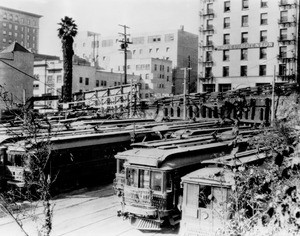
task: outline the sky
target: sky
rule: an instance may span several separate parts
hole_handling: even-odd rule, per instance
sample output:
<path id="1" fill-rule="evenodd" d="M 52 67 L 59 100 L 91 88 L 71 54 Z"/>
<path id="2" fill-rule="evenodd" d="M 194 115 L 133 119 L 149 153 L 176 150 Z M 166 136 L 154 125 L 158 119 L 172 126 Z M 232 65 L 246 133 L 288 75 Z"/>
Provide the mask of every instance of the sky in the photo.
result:
<path id="1" fill-rule="evenodd" d="M 115 36 L 124 30 L 118 24 L 129 26 L 128 33 L 138 33 L 178 29 L 183 25 L 186 31 L 197 34 L 198 24 L 199 0 L 1 0 L 0 6 L 8 7 L 44 16 L 40 20 L 40 31 L 39 35 L 40 39 L 39 49 L 39 53 L 53 55 L 61 56 L 61 43 L 57 35 L 58 22 L 65 16 L 72 17 L 78 26 L 78 31 L 91 31 L 102 34 L 100 36 Z"/>

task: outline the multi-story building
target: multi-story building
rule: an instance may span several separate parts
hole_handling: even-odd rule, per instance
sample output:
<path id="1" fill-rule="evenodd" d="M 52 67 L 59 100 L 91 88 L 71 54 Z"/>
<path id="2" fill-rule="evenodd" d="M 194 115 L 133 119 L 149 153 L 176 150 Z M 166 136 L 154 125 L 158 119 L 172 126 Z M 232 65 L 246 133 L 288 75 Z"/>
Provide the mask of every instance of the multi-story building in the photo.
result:
<path id="1" fill-rule="evenodd" d="M 34 55 L 22 46 L 16 42 L 15 42 L 0 52 L 0 86 L 1 84 L 0 92 L 2 97 L 0 100 L 0 110 L 4 110 L 12 105 L 14 109 L 14 105 L 21 104 L 25 104 L 33 95 L 33 83 L 34 79 L 33 75 L 33 71 Z"/>
<path id="2" fill-rule="evenodd" d="M 24 47 L 30 51 L 36 53 L 38 52 L 39 42 L 39 20 L 42 16 L 35 14 L 13 9 L 0 6 L 0 49 L 5 48 L 10 44 L 15 41 L 19 43 Z"/>
<path id="3" fill-rule="evenodd" d="M 187 83 L 190 82 L 190 92 L 196 92 L 197 68 L 197 64 L 198 52 L 197 48 L 198 42 L 198 36 L 194 34 L 184 31 L 183 25 L 180 30 L 173 30 L 158 32 L 134 34 L 129 37 L 129 41 L 133 43 L 129 44 L 127 56 L 128 59 L 146 59 L 155 58 L 172 62 L 172 88 L 172 93 L 179 94 L 183 92 L 183 79 L 184 74 L 182 68 L 188 67 L 192 68 L 187 76 Z M 98 63 L 101 68 L 108 71 L 114 70 L 116 61 L 124 63 L 124 55 L 120 47 L 121 43 L 120 42 L 121 38 L 117 36 L 113 37 L 101 37 L 99 48 L 90 47 L 93 43 L 83 43 L 75 40 L 76 47 L 74 49 L 75 53 L 82 57 L 92 54 L 94 51 L 99 52 Z M 85 49 L 87 44 L 90 51 L 90 53 L 86 52 L 83 53 L 86 55 L 80 54 L 84 44 Z M 129 70 L 137 75 L 140 71 Z M 120 71 L 124 70 L 122 65 Z M 95 41 L 94 45 L 97 44 L 97 40 Z"/>
<path id="4" fill-rule="evenodd" d="M 34 76 L 36 79 L 33 83 L 33 96 L 41 96 L 45 94 L 61 96 L 63 83 L 63 61 L 58 58 L 54 56 L 42 55 L 40 54 L 35 56 L 34 67 Z M 94 90 L 96 88 L 105 88 L 111 86 L 116 86 L 121 84 L 124 75 L 120 73 L 105 72 L 97 69 L 96 67 L 92 66 L 88 63 L 80 63 L 77 61 L 73 61 L 73 70 L 72 91 L 73 95 L 75 93 Z M 128 79 L 133 81 L 133 83 L 138 83 L 141 77 L 132 75 L 128 75 Z M 48 102 L 47 105 L 55 107 L 55 102 Z"/>
<path id="5" fill-rule="evenodd" d="M 172 93 L 172 62 L 169 60 L 160 59 L 152 58 L 146 58 L 142 59 L 132 59 L 128 60 L 127 69 L 128 74 L 134 74 L 139 76 L 140 78 L 139 82 L 140 86 L 140 98 L 145 99 L 153 97 L 161 97 L 170 96 Z M 123 68 L 122 64 L 117 65 L 119 71 Z"/>
<path id="6" fill-rule="evenodd" d="M 75 38 L 74 47 L 75 54 L 88 61 L 93 65 L 98 62 L 97 61 L 99 56 L 99 40 L 100 34 L 98 33 L 93 32 L 89 31 L 82 31 L 77 34 Z"/>
<path id="7" fill-rule="evenodd" d="M 221 0 L 217 1 L 209 0 L 200 0 L 200 10 L 199 15 L 200 19 L 199 36 L 199 67 L 198 92 L 223 91 L 244 87 L 266 84 L 272 84 L 274 75 L 276 83 L 283 83 L 295 80 L 297 71 L 296 63 L 298 42 L 297 37 L 298 18 L 299 4 L 298 0 L 281 0 L 277 1 L 269 0 Z"/>

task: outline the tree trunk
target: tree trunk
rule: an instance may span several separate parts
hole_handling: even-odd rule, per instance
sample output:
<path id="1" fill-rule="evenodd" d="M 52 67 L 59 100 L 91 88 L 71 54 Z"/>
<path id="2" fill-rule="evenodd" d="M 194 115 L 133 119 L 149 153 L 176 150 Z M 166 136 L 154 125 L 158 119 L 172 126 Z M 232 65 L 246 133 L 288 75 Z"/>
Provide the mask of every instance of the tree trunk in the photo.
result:
<path id="1" fill-rule="evenodd" d="M 69 37 L 62 40 L 63 50 L 64 66 L 63 64 L 64 70 L 64 85 L 62 93 L 62 101 L 65 102 L 71 102 L 72 100 L 72 58 L 74 53 L 73 50 L 73 38 L 71 37 Z"/>

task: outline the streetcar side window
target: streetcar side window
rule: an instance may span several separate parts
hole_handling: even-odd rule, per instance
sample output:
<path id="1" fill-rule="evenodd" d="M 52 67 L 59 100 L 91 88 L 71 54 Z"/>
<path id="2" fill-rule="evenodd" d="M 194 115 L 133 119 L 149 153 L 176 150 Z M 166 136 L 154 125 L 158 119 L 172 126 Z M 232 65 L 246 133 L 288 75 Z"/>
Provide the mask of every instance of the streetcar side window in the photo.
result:
<path id="1" fill-rule="evenodd" d="M 150 171 L 148 170 L 140 170 L 139 173 L 140 186 L 138 187 L 143 188 L 149 188 L 150 186 Z"/>
<path id="2" fill-rule="evenodd" d="M 166 190 L 167 192 L 171 192 L 172 190 L 172 177 L 170 172 L 167 172 L 166 175 Z"/>
<path id="3" fill-rule="evenodd" d="M 161 189 L 162 183 L 162 174 L 161 172 L 153 171 L 151 174 L 151 188 L 155 191 L 161 191 L 162 187 Z"/>

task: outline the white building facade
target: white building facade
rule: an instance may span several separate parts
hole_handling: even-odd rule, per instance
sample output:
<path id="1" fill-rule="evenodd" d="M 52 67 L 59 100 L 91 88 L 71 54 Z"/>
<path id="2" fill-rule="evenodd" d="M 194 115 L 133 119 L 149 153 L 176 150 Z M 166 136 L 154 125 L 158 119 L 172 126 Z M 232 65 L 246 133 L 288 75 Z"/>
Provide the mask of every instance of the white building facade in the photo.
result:
<path id="1" fill-rule="evenodd" d="M 199 68 L 198 82 L 197 87 L 199 92 L 225 91 L 245 87 L 266 84 L 272 84 L 273 80 L 273 76 L 275 76 L 275 83 L 294 82 L 297 74 L 296 60 L 297 56 L 297 43 L 298 11 L 299 5 L 297 0 L 281 0 L 277 1 L 269 0 L 200 0 L 199 23 L 199 58 L 198 62 Z"/>
<path id="2" fill-rule="evenodd" d="M 194 34 L 184 31 L 183 25 L 180 29 L 174 30 L 155 32 L 132 34 L 128 37 L 130 42 L 127 53 L 128 63 L 130 59 L 144 59 L 151 60 L 151 58 L 155 59 L 166 60 L 167 65 L 171 60 L 172 68 L 171 93 L 175 94 L 179 94 L 183 92 L 183 77 L 184 73 L 181 69 L 189 66 L 191 68 L 189 76 L 190 88 L 191 92 L 196 92 L 197 69 L 198 47 L 198 36 Z M 117 35 L 114 37 L 101 37 L 99 44 L 99 48 L 94 49 L 89 45 L 93 45 L 87 40 L 94 40 L 93 35 L 88 38 L 86 33 L 86 43 L 75 39 L 75 45 L 74 50 L 77 55 L 84 58 L 84 56 L 92 54 L 95 50 L 98 54 L 97 61 L 100 68 L 108 71 L 119 72 L 123 72 L 124 58 L 124 54 L 120 47 L 122 38 Z M 90 52 L 85 51 L 83 56 L 83 45 L 88 45 Z M 137 75 L 138 71 L 129 70 L 131 74 L 133 72 Z M 97 47 L 97 38 L 94 43 Z M 117 62 L 119 67 L 115 67 Z M 167 80 L 165 85 L 169 84 Z"/>

